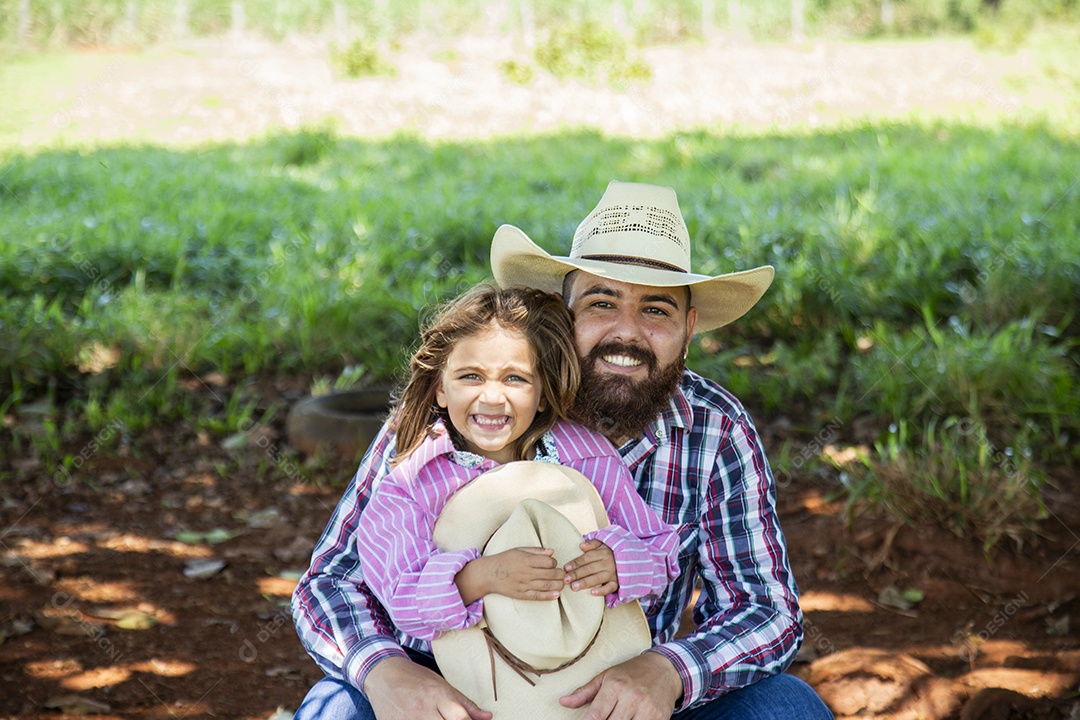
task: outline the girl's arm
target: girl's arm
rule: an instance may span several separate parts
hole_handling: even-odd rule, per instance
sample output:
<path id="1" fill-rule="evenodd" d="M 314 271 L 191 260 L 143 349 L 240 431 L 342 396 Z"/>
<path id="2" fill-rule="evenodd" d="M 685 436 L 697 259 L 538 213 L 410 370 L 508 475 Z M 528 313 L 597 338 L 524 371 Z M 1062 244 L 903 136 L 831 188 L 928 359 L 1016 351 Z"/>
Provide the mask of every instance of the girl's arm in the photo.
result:
<path id="1" fill-rule="evenodd" d="M 587 458 L 569 465 L 591 480 L 598 491 L 607 510 L 611 525 L 586 535 L 585 540 L 598 540 L 613 552 L 616 566 L 618 589 L 605 597 L 609 607 L 632 600 L 661 593 L 667 585 L 679 575 L 678 556 L 679 539 L 675 528 L 664 523 L 636 492 L 632 477 L 620 458 L 614 452 L 610 455 Z M 579 568 L 568 573 L 573 582 L 586 575 L 587 569 Z"/>
<path id="2" fill-rule="evenodd" d="M 424 480 L 408 477 L 407 462 L 391 471 L 371 499 L 357 527 L 364 578 L 387 611 L 397 628 L 414 637 L 429 640 L 448 630 L 466 628 L 476 623 L 482 615 L 482 603 L 477 597 L 465 604 L 455 581 L 456 576 L 480 553 L 475 549 L 443 553 L 433 543 L 432 534 L 437 508 L 427 508 L 430 503 L 417 492 Z"/>

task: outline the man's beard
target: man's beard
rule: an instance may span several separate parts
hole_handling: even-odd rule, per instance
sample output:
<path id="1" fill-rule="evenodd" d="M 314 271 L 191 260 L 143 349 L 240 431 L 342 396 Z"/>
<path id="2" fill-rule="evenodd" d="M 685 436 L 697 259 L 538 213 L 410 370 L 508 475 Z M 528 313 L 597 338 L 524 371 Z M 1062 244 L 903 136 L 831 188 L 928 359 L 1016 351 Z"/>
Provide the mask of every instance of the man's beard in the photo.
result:
<path id="1" fill-rule="evenodd" d="M 599 432 L 612 440 L 640 437 L 646 428 L 668 404 L 681 379 L 685 364 L 681 357 L 666 367 L 658 368 L 656 356 L 649 349 L 617 343 L 607 343 L 596 346 L 581 362 L 582 378 L 574 407 L 571 412 L 572 419 Z M 604 355 L 622 355 L 642 361 L 649 369 L 645 379 L 638 381 L 623 376 L 606 373 L 598 369 L 598 363 Z"/>

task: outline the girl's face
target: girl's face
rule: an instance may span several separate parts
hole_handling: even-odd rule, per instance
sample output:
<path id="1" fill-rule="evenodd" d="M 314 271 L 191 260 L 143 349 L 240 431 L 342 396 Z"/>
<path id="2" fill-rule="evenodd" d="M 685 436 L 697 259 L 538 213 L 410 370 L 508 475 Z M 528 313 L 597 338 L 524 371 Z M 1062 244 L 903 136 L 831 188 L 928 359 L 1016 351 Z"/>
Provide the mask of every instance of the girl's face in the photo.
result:
<path id="1" fill-rule="evenodd" d="M 447 359 L 436 394 L 438 405 L 447 409 L 452 424 L 465 440 L 466 449 L 501 464 L 515 460 L 510 444 L 525 433 L 543 405 L 541 380 L 537 372 L 529 344 L 522 334 L 493 325 L 478 334 L 459 340 Z"/>

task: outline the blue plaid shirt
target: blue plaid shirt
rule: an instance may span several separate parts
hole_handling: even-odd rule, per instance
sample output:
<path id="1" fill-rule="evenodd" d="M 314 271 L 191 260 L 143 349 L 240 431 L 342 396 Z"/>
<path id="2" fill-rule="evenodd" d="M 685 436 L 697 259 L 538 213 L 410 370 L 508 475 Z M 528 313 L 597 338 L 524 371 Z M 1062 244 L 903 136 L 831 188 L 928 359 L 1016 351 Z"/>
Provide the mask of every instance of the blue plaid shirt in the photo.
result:
<path id="1" fill-rule="evenodd" d="M 661 596 L 642 602 L 655 642 L 653 650 L 672 661 L 683 681 L 683 698 L 678 709 L 686 709 L 785 669 L 793 659 L 802 637 L 801 612 L 775 507 L 775 484 L 755 427 L 738 400 L 713 383 L 687 370 L 669 405 L 641 437 L 618 449 L 642 496 L 664 521 L 678 528 L 680 577 Z M 361 688 L 368 672 L 383 658 L 404 655 L 401 643 L 410 641 L 398 632 L 367 586 L 344 577 L 355 578 L 358 553 L 355 530 L 358 517 L 386 471 L 394 439 L 385 427 L 369 449 L 314 552 L 312 564 L 295 591 L 291 610 L 304 647 L 326 673 Z M 675 640 L 680 616 L 693 598 L 696 579 L 703 588 L 694 610 L 695 630 Z"/>

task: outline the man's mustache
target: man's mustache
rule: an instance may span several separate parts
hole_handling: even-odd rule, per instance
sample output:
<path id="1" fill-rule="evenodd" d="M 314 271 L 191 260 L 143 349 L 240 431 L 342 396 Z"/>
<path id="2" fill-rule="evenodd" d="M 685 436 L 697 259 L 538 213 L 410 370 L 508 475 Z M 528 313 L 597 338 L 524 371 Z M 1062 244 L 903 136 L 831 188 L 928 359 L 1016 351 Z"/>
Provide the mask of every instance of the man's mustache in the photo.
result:
<path id="1" fill-rule="evenodd" d="M 650 373 L 654 372 L 657 366 L 657 359 L 654 353 L 647 348 L 623 343 L 607 342 L 594 347 L 582 361 L 582 365 L 592 366 L 604 356 L 617 355 L 623 355 L 642 362 L 647 366 Z"/>

